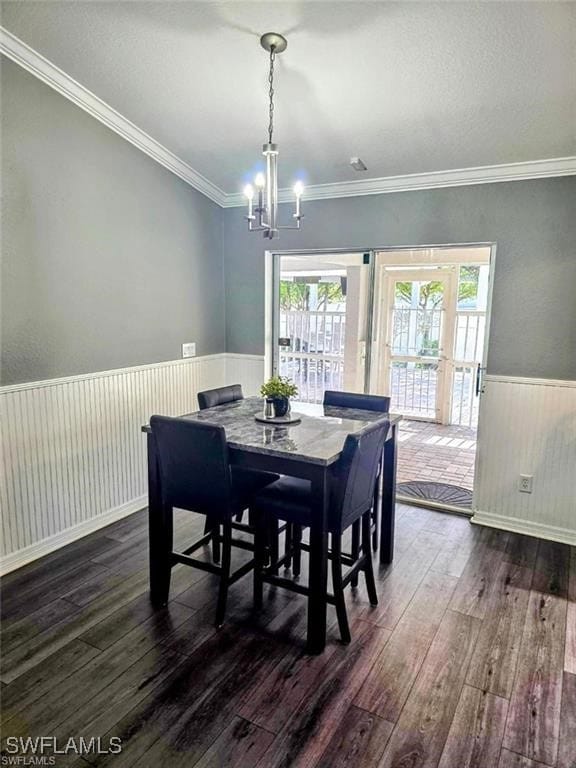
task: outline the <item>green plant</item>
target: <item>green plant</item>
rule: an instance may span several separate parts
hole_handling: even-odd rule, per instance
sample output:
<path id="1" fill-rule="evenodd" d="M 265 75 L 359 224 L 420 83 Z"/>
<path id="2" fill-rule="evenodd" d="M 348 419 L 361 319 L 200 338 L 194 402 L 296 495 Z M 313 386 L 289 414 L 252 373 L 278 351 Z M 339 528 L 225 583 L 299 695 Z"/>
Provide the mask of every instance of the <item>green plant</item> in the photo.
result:
<path id="1" fill-rule="evenodd" d="M 263 397 L 274 398 L 291 398 L 298 395 L 298 391 L 297 387 L 288 377 L 274 376 L 262 385 L 260 392 Z"/>
<path id="2" fill-rule="evenodd" d="M 281 280 L 280 285 L 280 308 L 284 311 L 298 311 L 302 312 L 310 310 L 310 291 L 311 283 Z M 317 295 L 316 306 L 312 308 L 316 311 L 326 311 L 331 304 L 345 302 L 345 297 L 343 293 L 341 284 L 338 282 L 323 283 L 317 284 Z"/>

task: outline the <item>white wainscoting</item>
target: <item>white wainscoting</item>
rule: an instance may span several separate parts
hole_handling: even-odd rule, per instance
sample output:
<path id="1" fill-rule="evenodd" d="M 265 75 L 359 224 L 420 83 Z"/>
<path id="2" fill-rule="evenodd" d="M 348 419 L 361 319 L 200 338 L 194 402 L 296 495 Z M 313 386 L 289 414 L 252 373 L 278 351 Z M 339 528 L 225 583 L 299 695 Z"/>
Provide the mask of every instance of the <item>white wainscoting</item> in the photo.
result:
<path id="1" fill-rule="evenodd" d="M 492 376 L 487 376 L 481 407 L 473 522 L 481 524 L 576 545 L 576 382 Z M 518 492 L 519 474 L 533 475 L 533 492 L 529 494 Z"/>
<path id="2" fill-rule="evenodd" d="M 139 509 L 146 505 L 146 440 L 139 427 L 154 413 L 174 415 L 197 409 L 197 391 L 226 383 L 226 357 L 221 354 L 0 388 L 0 415 L 2 427 L 2 481 L 0 491 L 2 515 L 2 572 L 9 571 Z"/>
<path id="3" fill-rule="evenodd" d="M 265 379 L 265 359 L 263 355 L 252 355 L 244 354 L 228 353 L 225 355 L 226 365 L 226 384 L 241 383 L 245 396 L 258 396 L 260 388 Z"/>
<path id="4" fill-rule="evenodd" d="M 0 505 L 2 513 L 1 572 L 8 572 L 146 506 L 146 440 L 139 429 L 152 413 L 179 414 L 197 409 L 197 391 L 231 383 L 241 383 L 247 396 L 257 394 L 265 375 L 263 355 L 221 354 L 0 388 L 1 457 Z M 576 544 L 576 383 L 517 379 L 488 376 L 483 400 L 474 522 Z M 517 490 L 518 474 L 534 474 L 534 493 L 521 495 Z"/>

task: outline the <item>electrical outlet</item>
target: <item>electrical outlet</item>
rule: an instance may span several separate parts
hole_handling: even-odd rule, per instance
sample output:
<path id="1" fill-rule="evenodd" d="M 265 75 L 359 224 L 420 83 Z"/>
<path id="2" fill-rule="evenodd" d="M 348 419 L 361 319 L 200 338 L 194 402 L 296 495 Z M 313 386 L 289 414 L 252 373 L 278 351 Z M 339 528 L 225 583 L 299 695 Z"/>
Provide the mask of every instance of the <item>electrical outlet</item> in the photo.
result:
<path id="1" fill-rule="evenodd" d="M 196 357 L 196 343 L 183 343 L 182 346 L 182 358 Z"/>
<path id="2" fill-rule="evenodd" d="M 528 493 L 532 493 L 533 487 L 533 475 L 528 475 L 520 474 L 518 482 L 518 488 L 519 492 Z"/>

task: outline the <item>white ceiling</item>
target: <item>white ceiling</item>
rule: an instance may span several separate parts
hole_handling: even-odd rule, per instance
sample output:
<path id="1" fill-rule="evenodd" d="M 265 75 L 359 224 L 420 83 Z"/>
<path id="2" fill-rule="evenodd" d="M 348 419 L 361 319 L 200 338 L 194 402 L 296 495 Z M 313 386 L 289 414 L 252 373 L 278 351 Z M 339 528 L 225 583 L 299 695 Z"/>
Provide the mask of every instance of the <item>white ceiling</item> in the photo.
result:
<path id="1" fill-rule="evenodd" d="M 288 36 L 288 50 L 277 59 L 276 138 L 280 149 L 281 187 L 299 177 L 316 184 L 518 162 L 576 155 L 576 2 L 321 2 L 185 2 L 33 2 L 15 0 L 2 4 L 2 24 L 225 191 L 237 192 L 256 168 L 267 125 L 267 54 L 259 47 L 259 35 L 266 31 L 278 31 Z M 362 157 L 369 171 L 359 174 L 347 165 L 352 155 Z"/>

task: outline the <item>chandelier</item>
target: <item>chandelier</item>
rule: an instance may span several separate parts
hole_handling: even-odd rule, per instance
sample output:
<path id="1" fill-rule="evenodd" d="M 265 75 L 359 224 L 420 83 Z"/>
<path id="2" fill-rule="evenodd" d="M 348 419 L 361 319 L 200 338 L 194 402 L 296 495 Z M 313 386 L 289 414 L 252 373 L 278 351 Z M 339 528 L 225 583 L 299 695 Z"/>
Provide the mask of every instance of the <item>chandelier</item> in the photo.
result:
<path id="1" fill-rule="evenodd" d="M 296 182 L 293 189 L 295 197 L 295 211 L 292 215 L 295 224 L 287 225 L 278 225 L 278 184 L 277 175 L 278 153 L 277 145 L 273 143 L 274 93 L 274 67 L 276 55 L 283 52 L 287 46 L 287 41 L 285 37 L 276 33 L 265 33 L 260 40 L 260 44 L 269 54 L 269 111 L 268 142 L 263 145 L 263 154 L 266 165 L 266 174 L 258 173 L 255 178 L 254 185 L 248 184 L 243 190 L 248 202 L 248 212 L 245 218 L 248 222 L 249 231 L 262 231 L 264 237 L 270 239 L 278 237 L 280 229 L 299 229 L 302 217 L 301 208 L 301 198 L 304 188 L 301 181 Z M 255 200 L 255 186 L 258 199 Z"/>

